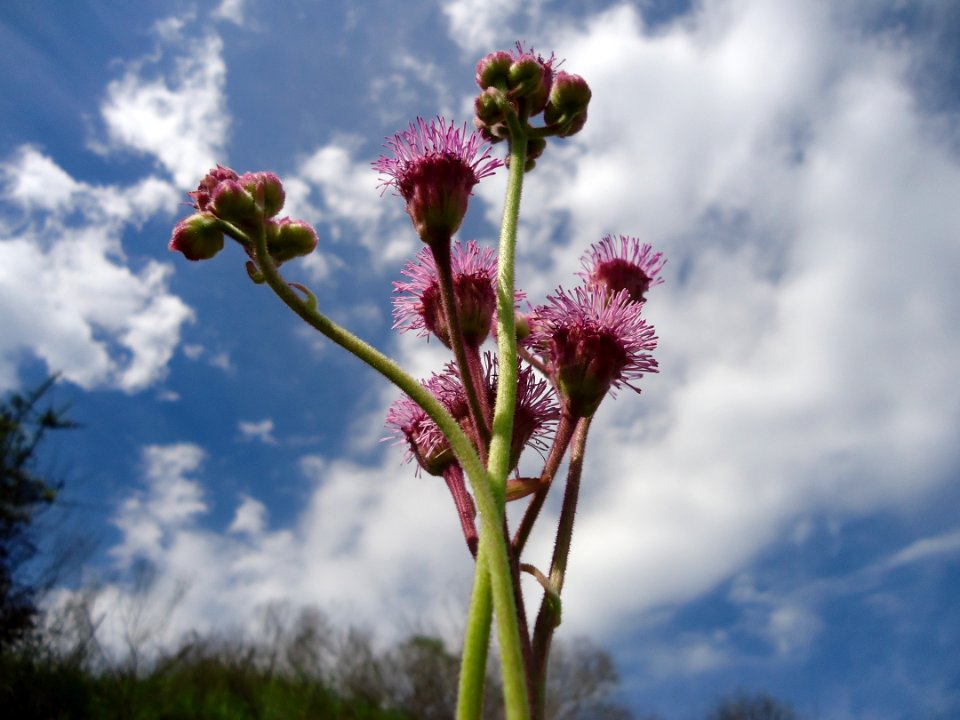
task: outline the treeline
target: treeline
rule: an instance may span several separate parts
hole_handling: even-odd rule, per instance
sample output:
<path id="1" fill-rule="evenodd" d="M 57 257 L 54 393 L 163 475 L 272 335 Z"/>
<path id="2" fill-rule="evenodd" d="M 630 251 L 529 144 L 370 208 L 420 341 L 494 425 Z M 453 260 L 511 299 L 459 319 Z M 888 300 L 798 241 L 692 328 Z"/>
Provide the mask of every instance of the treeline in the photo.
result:
<path id="1" fill-rule="evenodd" d="M 130 647 L 121 659 L 102 646 L 97 636 L 98 619 L 92 616 L 89 596 L 78 599 L 42 630 L 0 652 L 0 706 L 5 716 L 25 720 L 328 720 L 450 720 L 455 712 L 459 659 L 440 639 L 418 634 L 383 650 L 377 648 L 370 634 L 356 629 L 339 630 L 318 610 L 303 610 L 291 618 L 279 607 L 268 610 L 256 639 L 216 635 L 186 637 L 177 648 L 147 656 L 141 647 Z M 558 645 L 549 692 L 550 717 L 568 720 L 619 720 L 632 717 L 628 710 L 609 700 L 618 683 L 611 656 L 584 640 Z M 494 674 L 488 685 L 484 719 L 501 719 L 499 682 Z"/>

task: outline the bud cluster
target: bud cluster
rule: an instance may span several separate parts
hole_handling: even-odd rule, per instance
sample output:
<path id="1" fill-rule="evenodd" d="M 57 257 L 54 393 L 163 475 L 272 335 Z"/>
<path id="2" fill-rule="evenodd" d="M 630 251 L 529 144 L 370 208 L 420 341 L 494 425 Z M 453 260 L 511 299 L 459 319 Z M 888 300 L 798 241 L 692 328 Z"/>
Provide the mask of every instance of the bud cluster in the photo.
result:
<path id="1" fill-rule="evenodd" d="M 482 92 L 475 99 L 474 126 L 485 140 L 495 143 L 510 137 L 512 124 L 519 123 L 528 137 L 528 171 L 546 147 L 545 136 L 569 137 L 580 131 L 586 122 L 591 90 L 583 77 L 555 69 L 559 64 L 552 53 L 547 59 L 518 43 L 515 51 L 496 51 L 482 58 L 476 66 L 476 82 Z M 541 114 L 544 125 L 539 128 L 529 127 L 529 120 Z"/>
<path id="2" fill-rule="evenodd" d="M 314 229 L 305 222 L 292 220 L 288 217 L 276 218 L 285 203 L 285 191 L 281 182 L 275 174 L 268 172 L 246 173 L 239 175 L 231 169 L 218 165 L 203 178 L 195 191 L 188 193 L 197 212 L 181 221 L 175 227 L 169 246 L 171 250 L 179 251 L 189 260 L 205 260 L 213 257 L 224 247 L 224 235 L 229 235 L 242 244 L 250 256 L 254 255 L 254 237 L 263 231 L 268 252 L 276 266 L 288 260 L 311 253 L 316 247 L 318 240 Z"/>

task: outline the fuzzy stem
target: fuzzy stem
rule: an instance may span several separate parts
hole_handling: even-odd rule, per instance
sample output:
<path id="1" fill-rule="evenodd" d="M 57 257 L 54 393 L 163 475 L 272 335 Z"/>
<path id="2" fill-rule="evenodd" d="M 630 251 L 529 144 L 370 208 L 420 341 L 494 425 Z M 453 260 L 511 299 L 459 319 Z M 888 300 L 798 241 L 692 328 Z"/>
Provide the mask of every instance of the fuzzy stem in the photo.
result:
<path id="1" fill-rule="evenodd" d="M 553 592 L 546 591 L 536 620 L 533 641 L 533 660 L 536 676 L 536 689 L 533 699 L 535 720 L 543 720 L 545 709 L 544 704 L 547 678 L 548 658 L 553 634 L 560 621 L 558 600 L 562 590 L 572 536 L 588 432 L 592 418 L 586 416 L 578 421 L 569 464 L 566 485 L 549 577 L 549 585 Z"/>
<path id="2" fill-rule="evenodd" d="M 489 478 L 501 520 L 498 530 L 489 530 L 485 521 L 481 529 L 481 553 L 489 532 L 498 532 L 497 541 L 506 544 L 502 526 L 505 501 L 506 482 L 509 468 L 513 420 L 516 402 L 517 366 L 516 333 L 514 311 L 514 274 L 516 237 L 527 145 L 526 135 L 515 121 L 510 142 L 510 165 L 499 246 L 497 288 L 498 385 L 488 460 Z M 529 702 L 527 690 L 527 676 L 522 655 L 516 606 L 523 598 L 511 597 L 510 617 L 504 616 L 504 605 L 496 604 L 497 623 L 501 654 L 501 668 L 504 684 L 504 700 L 508 720 L 526 720 L 529 716 Z M 497 568 L 497 560 L 492 558 L 486 565 L 477 562 L 471 606 L 471 615 L 489 589 L 482 587 L 489 566 L 491 580 L 500 572 L 512 575 L 510 561 Z M 505 636 L 509 636 L 510 648 L 504 643 Z M 460 719 L 480 716 L 457 715 Z M 462 667 L 461 673 L 469 671 Z"/>
<path id="3" fill-rule="evenodd" d="M 487 567 L 487 557 L 485 546 L 481 545 L 477 554 L 475 582 L 468 613 L 460 670 L 457 701 L 457 720 L 480 720 L 482 713 L 486 666 L 493 611 L 490 576 Z"/>
<path id="4" fill-rule="evenodd" d="M 560 464 L 573 436 L 576 423 L 565 411 L 562 415 L 554 437 L 554 441 L 540 478 L 540 486 L 529 503 L 512 542 L 513 557 L 519 558 L 548 493 Z"/>
<path id="5" fill-rule="evenodd" d="M 450 241 L 449 237 L 445 242 L 437 241 L 430 245 L 437 272 L 441 295 L 441 301 L 445 317 L 448 337 L 460 375 L 472 419 L 477 432 L 480 457 L 485 460 L 487 446 L 490 438 L 489 423 L 478 395 L 485 392 L 485 388 L 477 384 L 474 376 L 468 363 L 453 282 Z"/>

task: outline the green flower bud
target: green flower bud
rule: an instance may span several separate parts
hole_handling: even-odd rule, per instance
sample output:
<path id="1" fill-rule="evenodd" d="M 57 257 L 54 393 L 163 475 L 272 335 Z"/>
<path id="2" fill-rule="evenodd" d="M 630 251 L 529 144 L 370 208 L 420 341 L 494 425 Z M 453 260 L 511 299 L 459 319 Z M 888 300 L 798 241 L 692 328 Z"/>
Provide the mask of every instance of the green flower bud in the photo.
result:
<path id="1" fill-rule="evenodd" d="M 181 252 L 188 260 L 195 261 L 210 259 L 224 248 L 224 236 L 218 219 L 210 213 L 197 213 L 181 221 L 175 226 L 169 245 L 169 250 Z"/>

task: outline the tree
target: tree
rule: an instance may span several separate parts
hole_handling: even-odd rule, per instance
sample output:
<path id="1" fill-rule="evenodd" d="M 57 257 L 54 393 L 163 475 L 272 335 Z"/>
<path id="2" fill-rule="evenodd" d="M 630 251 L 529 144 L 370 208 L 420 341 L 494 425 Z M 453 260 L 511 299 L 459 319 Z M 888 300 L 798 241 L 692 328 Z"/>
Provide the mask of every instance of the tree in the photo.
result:
<path id="1" fill-rule="evenodd" d="M 714 710 L 709 714 L 709 720 L 798 720 L 797 716 L 789 705 L 784 704 L 772 697 L 764 693 L 752 694 L 738 693 L 722 699 Z"/>
<path id="2" fill-rule="evenodd" d="M 54 502 L 60 487 L 41 475 L 36 468 L 38 447 L 48 431 L 75 427 L 74 423 L 66 418 L 63 410 L 56 410 L 52 406 L 42 410 L 38 409 L 41 400 L 54 384 L 56 377 L 50 377 L 36 389 L 24 395 L 13 394 L 0 404 L 0 650 L 21 637 L 34 626 L 37 610 L 36 604 L 38 587 L 23 579 L 21 571 L 38 550 L 30 534 L 31 525 L 40 511 Z"/>

